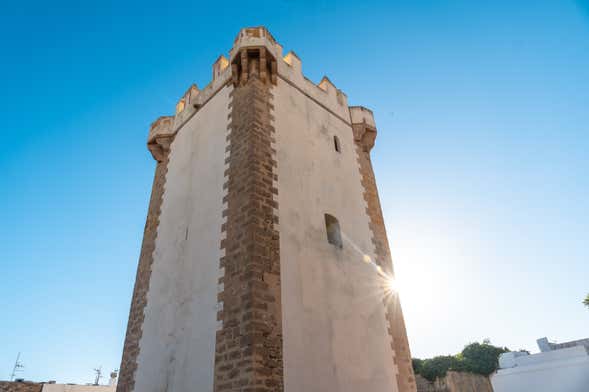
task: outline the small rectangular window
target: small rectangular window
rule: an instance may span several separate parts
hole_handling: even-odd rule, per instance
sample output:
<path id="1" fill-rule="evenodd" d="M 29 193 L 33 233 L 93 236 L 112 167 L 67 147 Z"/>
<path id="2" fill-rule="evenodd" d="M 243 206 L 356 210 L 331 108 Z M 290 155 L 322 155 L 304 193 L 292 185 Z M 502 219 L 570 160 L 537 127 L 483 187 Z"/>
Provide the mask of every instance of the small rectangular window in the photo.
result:
<path id="1" fill-rule="evenodd" d="M 343 245 L 340 228 L 338 220 L 333 216 L 329 214 L 324 214 L 325 220 L 327 238 L 329 243 L 341 248 L 343 247 Z"/>

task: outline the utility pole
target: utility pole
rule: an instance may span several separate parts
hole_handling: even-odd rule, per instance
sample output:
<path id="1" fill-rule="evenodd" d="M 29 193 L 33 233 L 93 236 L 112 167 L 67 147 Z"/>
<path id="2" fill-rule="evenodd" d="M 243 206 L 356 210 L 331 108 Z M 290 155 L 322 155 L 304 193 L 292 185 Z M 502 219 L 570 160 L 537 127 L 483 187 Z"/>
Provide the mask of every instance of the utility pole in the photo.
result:
<path id="1" fill-rule="evenodd" d="M 96 374 L 95 380 L 93 385 L 97 386 L 98 384 L 99 386 L 99 381 L 102 376 L 101 367 L 101 365 L 99 368 L 95 368 L 94 370 Z"/>
<path id="2" fill-rule="evenodd" d="M 10 381 L 13 381 L 17 371 L 22 371 L 23 368 L 24 370 L 24 366 L 20 361 L 20 357 L 21 353 L 19 352 L 15 361 L 15 363 L 11 374 L 10 375 Z"/>

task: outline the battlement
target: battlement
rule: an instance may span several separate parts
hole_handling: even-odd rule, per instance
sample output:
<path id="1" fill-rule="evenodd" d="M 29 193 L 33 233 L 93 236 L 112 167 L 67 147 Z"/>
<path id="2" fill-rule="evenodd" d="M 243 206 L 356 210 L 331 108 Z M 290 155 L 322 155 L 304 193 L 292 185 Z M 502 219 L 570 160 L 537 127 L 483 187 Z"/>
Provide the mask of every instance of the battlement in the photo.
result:
<path id="1" fill-rule="evenodd" d="M 364 123 L 371 127 L 376 128 L 373 112 L 369 109 L 362 106 L 351 106 L 349 107 L 351 119 L 351 123 L 354 124 Z"/>
<path id="2" fill-rule="evenodd" d="M 282 57 L 282 46 L 276 41 L 268 30 L 264 27 L 260 26 L 260 27 L 243 28 L 238 34 L 234 41 L 233 47 L 230 51 L 230 61 L 234 60 L 236 55 L 244 48 L 260 47 L 264 47 L 272 54 L 275 59 Z"/>
<path id="3" fill-rule="evenodd" d="M 164 155 L 164 151 L 169 145 L 176 131 L 174 129 L 174 116 L 162 116 L 155 120 L 151 125 L 148 137 L 147 145 L 154 159 L 158 161 L 162 160 Z"/>
<path id="4" fill-rule="evenodd" d="M 168 136 L 173 134 L 173 128 L 174 116 L 161 116 L 155 121 L 151 124 L 147 142 L 149 144 L 155 142 L 158 137 L 163 136 Z"/>
<path id="5" fill-rule="evenodd" d="M 279 79 L 289 84 L 339 118 L 349 124 L 365 123 L 370 127 L 375 129 L 374 119 L 371 111 L 361 107 L 348 107 L 347 96 L 327 76 L 323 77 L 319 83 L 315 83 L 305 77 L 302 71 L 302 61 L 294 51 L 289 51 L 284 57 L 282 47 L 265 27 L 260 26 L 241 29 L 237 35 L 227 58 L 223 55 L 219 56 L 212 66 L 212 80 L 206 87 L 201 90 L 194 84 L 190 86 L 186 92 L 178 101 L 172 123 L 170 133 L 174 134 L 224 86 L 231 83 L 235 86 L 245 82 L 254 73 L 262 80 L 275 85 Z M 147 141 L 154 139 L 151 130 Z"/>
<path id="6" fill-rule="evenodd" d="M 374 146 L 377 133 L 373 114 L 371 110 L 361 106 L 354 106 L 349 108 L 350 116 L 355 140 L 360 143 L 364 151 L 369 152 L 372 148 Z"/>

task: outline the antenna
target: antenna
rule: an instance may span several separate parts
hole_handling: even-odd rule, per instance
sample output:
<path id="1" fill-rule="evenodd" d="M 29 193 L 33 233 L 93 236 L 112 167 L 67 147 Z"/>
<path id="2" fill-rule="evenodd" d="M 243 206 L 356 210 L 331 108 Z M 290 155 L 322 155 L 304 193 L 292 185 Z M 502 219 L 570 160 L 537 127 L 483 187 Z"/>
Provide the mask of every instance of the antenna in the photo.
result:
<path id="1" fill-rule="evenodd" d="M 94 369 L 94 371 L 96 374 L 95 380 L 93 385 L 97 386 L 99 383 L 100 378 L 102 378 L 101 366 L 99 367 Z"/>
<path id="2" fill-rule="evenodd" d="M 10 375 L 10 381 L 13 381 L 15 376 L 16 376 L 16 372 L 22 371 L 24 369 L 24 365 L 20 362 L 20 357 L 21 353 L 19 352 L 15 361 L 13 369 L 11 374 Z"/>

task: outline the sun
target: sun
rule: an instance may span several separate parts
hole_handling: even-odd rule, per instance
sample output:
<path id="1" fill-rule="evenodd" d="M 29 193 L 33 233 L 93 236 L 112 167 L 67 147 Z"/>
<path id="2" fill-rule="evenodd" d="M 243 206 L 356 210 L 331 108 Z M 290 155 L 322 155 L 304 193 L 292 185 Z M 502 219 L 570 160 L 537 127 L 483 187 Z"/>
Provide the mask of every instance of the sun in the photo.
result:
<path id="1" fill-rule="evenodd" d="M 386 290 L 392 294 L 397 294 L 399 290 L 399 286 L 397 280 L 392 276 L 389 275 L 385 277 L 386 289 Z"/>
<path id="2" fill-rule="evenodd" d="M 374 264 L 376 271 L 384 289 L 386 296 L 389 297 L 396 295 L 398 295 L 399 289 L 399 283 L 395 277 L 389 273 L 384 271 L 381 266 Z"/>

